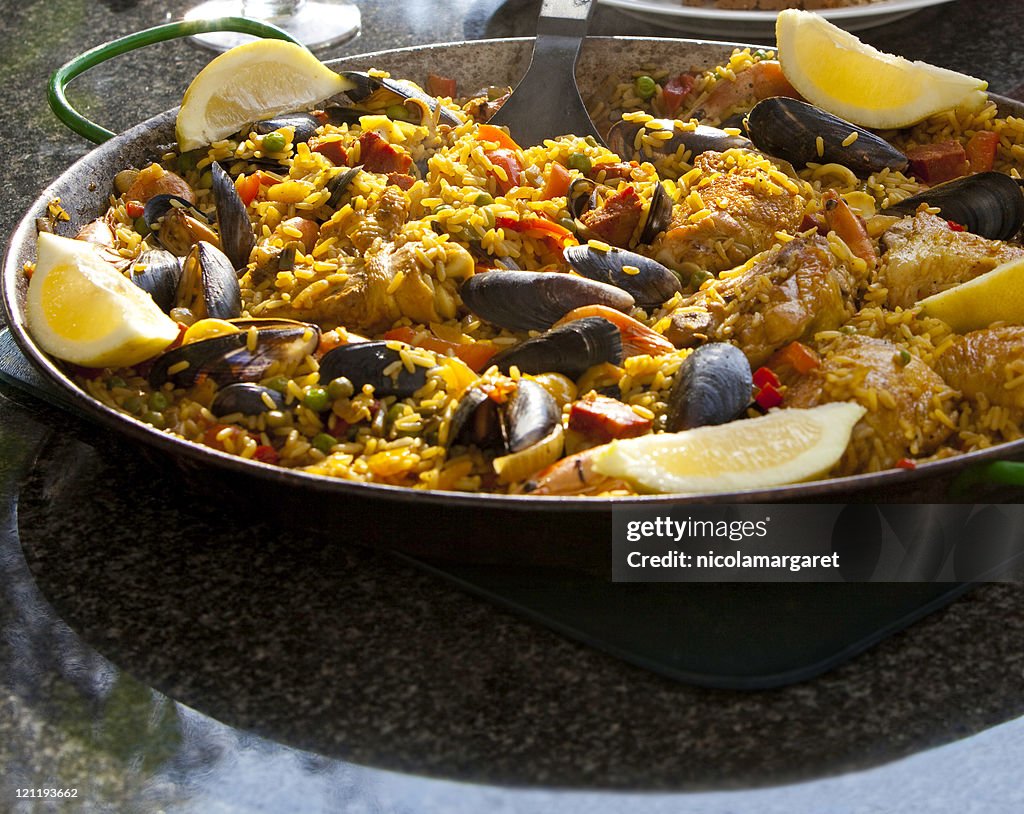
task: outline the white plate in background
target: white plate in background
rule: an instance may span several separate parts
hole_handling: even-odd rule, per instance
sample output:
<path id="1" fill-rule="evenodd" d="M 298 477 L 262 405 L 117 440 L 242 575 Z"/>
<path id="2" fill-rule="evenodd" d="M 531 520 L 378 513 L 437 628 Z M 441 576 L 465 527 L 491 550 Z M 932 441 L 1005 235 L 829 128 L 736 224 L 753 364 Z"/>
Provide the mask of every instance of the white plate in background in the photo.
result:
<path id="1" fill-rule="evenodd" d="M 599 0 L 604 4 L 615 7 L 624 13 L 675 30 L 705 35 L 724 36 L 737 40 L 750 36 L 774 38 L 776 11 L 718 9 L 708 0 L 707 6 L 685 6 L 681 0 Z M 864 5 L 817 10 L 816 13 L 847 30 L 854 31 L 882 25 L 909 15 L 923 8 L 944 3 L 951 0 L 882 0 Z"/>

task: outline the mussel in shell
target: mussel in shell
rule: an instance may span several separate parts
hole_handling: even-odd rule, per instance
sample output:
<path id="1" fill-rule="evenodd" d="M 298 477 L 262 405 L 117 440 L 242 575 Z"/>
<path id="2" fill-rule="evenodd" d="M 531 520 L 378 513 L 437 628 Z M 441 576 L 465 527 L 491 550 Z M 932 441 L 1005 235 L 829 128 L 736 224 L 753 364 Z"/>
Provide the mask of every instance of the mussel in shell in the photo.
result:
<path id="1" fill-rule="evenodd" d="M 219 237 L 211 227 L 209 218 L 186 199 L 169 193 L 152 196 L 145 204 L 143 215 L 146 224 L 151 229 L 156 240 L 166 249 L 179 257 L 184 257 L 198 240 L 203 240 L 215 244 L 219 243 Z"/>
<path id="2" fill-rule="evenodd" d="M 167 313 L 175 306 L 177 293 L 182 273 L 181 261 L 170 252 L 159 248 L 144 250 L 130 267 L 132 282 L 151 295 L 154 301 L 160 309 Z"/>
<path id="3" fill-rule="evenodd" d="M 348 187 L 362 169 L 362 165 L 358 165 L 344 171 L 331 178 L 326 184 L 326 188 L 330 194 L 327 205 L 333 208 L 338 208 Z"/>
<path id="4" fill-rule="evenodd" d="M 495 449 L 503 453 L 492 464 L 502 483 L 510 483 L 521 480 L 551 464 L 561 456 L 564 444 L 560 410 L 554 398 L 537 382 L 522 378 L 517 380 L 515 391 L 504 404 L 495 403 L 480 387 L 472 387 L 464 393 L 450 422 L 449 443 L 475 446 L 486 449 Z"/>
<path id="5" fill-rule="evenodd" d="M 559 373 L 575 380 L 592 366 L 603 363 L 619 364 L 622 359 L 622 341 L 618 327 L 602 317 L 586 317 L 560 326 L 502 352 L 492 358 L 491 362 L 504 372 L 509 372 L 514 365 L 520 372 L 530 374 Z"/>
<path id="6" fill-rule="evenodd" d="M 416 87 L 411 82 L 376 76 L 356 71 L 340 71 L 340 75 L 354 83 L 355 87 L 345 92 L 353 102 L 362 103 L 379 94 L 390 94 L 404 101 L 412 100 L 419 103 L 432 114 L 439 110 L 438 116 L 441 123 L 456 126 L 462 123 L 460 119 L 450 110 L 439 104 L 438 100 Z"/>
<path id="7" fill-rule="evenodd" d="M 1003 173 L 991 171 L 962 177 L 932 187 L 886 208 L 881 214 L 894 214 L 913 215 L 922 204 L 939 208 L 942 218 L 960 225 L 973 233 L 992 240 L 1009 240 L 1016 236 L 1024 224 L 1024 194 L 1018 181 Z"/>
<path id="8" fill-rule="evenodd" d="M 752 147 L 751 141 L 743 136 L 730 134 L 720 129 L 704 125 L 685 125 L 669 119 L 653 119 L 647 122 L 624 120 L 617 121 L 610 129 L 606 140 L 610 149 L 620 157 L 641 159 L 645 157 L 643 146 L 636 147 L 636 138 L 641 129 L 653 132 L 671 132 L 672 136 L 667 139 L 653 139 L 646 143 L 651 152 L 661 155 L 674 155 L 682 146 L 692 157 L 708 151 L 720 152 L 733 148 L 748 149 Z"/>
<path id="9" fill-rule="evenodd" d="M 191 249 L 182 263 L 182 270 L 175 298 L 177 306 L 188 308 L 197 320 L 208 317 L 227 320 L 239 317 L 241 310 L 241 294 L 237 275 L 231 262 L 216 246 L 205 241 L 199 241 Z"/>
<path id="10" fill-rule="evenodd" d="M 270 376 L 289 373 L 308 355 L 316 351 L 321 333 L 316 325 L 296 321 L 277 319 L 243 319 L 231 321 L 238 331 L 214 336 L 183 345 L 166 352 L 156 359 L 150 371 L 149 380 L 152 386 L 159 387 L 171 380 L 176 386 L 187 387 L 193 385 L 201 375 L 223 386 L 241 382 L 257 382 Z M 249 332 L 252 328 L 256 329 L 254 342 Z"/>
<path id="11" fill-rule="evenodd" d="M 632 295 L 620 288 L 601 282 L 574 275 L 554 272 L 492 271 L 472 276 L 461 285 L 460 295 L 467 308 L 476 315 L 493 324 L 514 331 L 543 330 L 550 327 L 568 311 L 583 305 L 602 304 L 623 311 L 630 310 L 635 301 Z"/>
<path id="12" fill-rule="evenodd" d="M 864 178 L 886 169 L 901 171 L 908 166 L 906 155 L 872 132 L 840 118 L 806 102 L 788 97 L 772 97 L 758 102 L 746 116 L 746 127 L 751 140 L 757 149 L 769 155 L 789 162 L 799 169 L 810 163 L 837 163 L 849 168 L 857 177 Z"/>
<path id="13" fill-rule="evenodd" d="M 220 240 L 220 247 L 235 270 L 244 270 L 248 263 L 250 255 L 256 244 L 256 240 L 246 207 L 239 195 L 231 177 L 216 161 L 211 164 L 212 190 L 216 208 L 217 222 Z"/>
<path id="14" fill-rule="evenodd" d="M 358 392 L 367 384 L 373 386 L 375 397 L 395 396 L 406 399 L 426 384 L 427 368 L 415 364 L 411 372 L 405 367 L 400 352 L 390 347 L 388 340 L 345 344 L 333 349 L 324 355 L 319 361 L 320 380 L 325 384 L 341 376 L 349 379 Z"/>
<path id="15" fill-rule="evenodd" d="M 564 258 L 576 272 L 585 277 L 623 289 L 634 298 L 636 305 L 645 308 L 659 306 L 678 292 L 682 291 L 682 285 L 677 275 L 656 260 L 633 252 L 613 247 L 606 251 L 594 248 L 588 244 L 566 247 L 563 252 Z"/>
<path id="16" fill-rule="evenodd" d="M 252 126 L 252 131 L 259 135 L 264 135 L 286 127 L 291 127 L 295 131 L 291 142 L 295 144 L 308 142 L 314 135 L 322 123 L 318 118 L 308 113 L 291 113 L 255 122 Z"/>
<path id="17" fill-rule="evenodd" d="M 669 227 L 671 221 L 674 203 L 662 184 L 658 181 L 653 190 L 648 208 L 646 221 L 638 242 L 645 245 L 653 242 L 658 235 Z"/>
<path id="18" fill-rule="evenodd" d="M 728 343 L 710 343 L 697 348 L 680 365 L 668 398 L 668 410 L 666 416 L 666 431 L 674 432 L 702 426 L 727 423 L 741 415 L 751 401 L 753 385 L 750 365 L 744 353 L 737 347 Z"/>
<path id="19" fill-rule="evenodd" d="M 227 385 L 219 389 L 210 407 L 211 412 L 219 418 L 232 414 L 255 415 L 273 410 L 284 410 L 286 406 L 285 396 L 279 391 L 250 382 L 241 382 Z"/>
<path id="20" fill-rule="evenodd" d="M 572 180 L 567 193 L 567 209 L 575 219 L 579 220 L 588 212 L 601 206 L 606 197 L 617 191 L 612 187 L 600 184 L 583 177 Z M 646 213 L 646 219 L 638 239 L 639 244 L 650 244 L 658 234 L 668 228 L 671 220 L 674 203 L 662 184 L 658 182 L 653 189 Z M 582 240 L 588 231 L 584 223 L 580 223 L 581 230 L 580 235 Z"/>

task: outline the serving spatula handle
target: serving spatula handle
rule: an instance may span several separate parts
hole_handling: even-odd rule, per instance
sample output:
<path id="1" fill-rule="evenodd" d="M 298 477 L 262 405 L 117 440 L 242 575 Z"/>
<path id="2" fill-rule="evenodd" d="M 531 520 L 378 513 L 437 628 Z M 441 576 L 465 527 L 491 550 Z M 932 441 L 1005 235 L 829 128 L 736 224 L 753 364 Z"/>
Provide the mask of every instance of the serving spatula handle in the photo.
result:
<path id="1" fill-rule="evenodd" d="M 537 35 L 546 35 L 563 36 L 583 38 L 586 34 L 589 21 L 596 5 L 590 0 L 543 0 L 538 20 Z"/>

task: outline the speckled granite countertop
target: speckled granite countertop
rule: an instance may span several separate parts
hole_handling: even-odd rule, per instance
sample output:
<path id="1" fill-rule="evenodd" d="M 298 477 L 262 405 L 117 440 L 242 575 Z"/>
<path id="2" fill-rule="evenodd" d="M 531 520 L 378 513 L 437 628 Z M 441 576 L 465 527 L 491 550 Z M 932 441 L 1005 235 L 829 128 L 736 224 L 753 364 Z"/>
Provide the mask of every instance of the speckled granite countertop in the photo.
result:
<path id="1" fill-rule="evenodd" d="M 286 530 L 278 524 L 243 524 L 211 494 L 176 509 L 182 478 L 106 433 L 0 385 L 0 811 L 348 812 L 533 811 L 1015 811 L 1024 805 L 1018 774 L 1024 749 L 1024 592 L 1019 585 L 986 585 L 820 678 L 778 690 L 743 693 L 685 687 L 576 643 L 491 605 L 389 554 L 359 547 L 359 516 L 349 526 Z M 107 39 L 170 19 L 189 4 L 148 0 L 4 2 L 0 23 L 9 66 L 3 132 L 5 205 L 0 230 L 6 236 L 38 190 L 90 146 L 61 128 L 45 106 L 45 77 L 70 56 Z M 1000 18 L 984 0 L 957 0 L 861 35 L 882 48 L 989 78 L 997 93 L 1024 87 L 1024 51 L 1003 45 L 1024 37 L 1024 19 L 1007 4 Z M 362 1 L 364 34 L 324 57 L 434 41 L 529 34 L 538 3 Z M 154 47 L 76 81 L 72 96 L 114 130 L 172 105 L 208 55 L 179 43 Z M 598 34 L 675 34 L 602 6 L 592 28 Z M 55 802 L 18 798 L 18 788 L 77 789 L 77 798 Z"/>

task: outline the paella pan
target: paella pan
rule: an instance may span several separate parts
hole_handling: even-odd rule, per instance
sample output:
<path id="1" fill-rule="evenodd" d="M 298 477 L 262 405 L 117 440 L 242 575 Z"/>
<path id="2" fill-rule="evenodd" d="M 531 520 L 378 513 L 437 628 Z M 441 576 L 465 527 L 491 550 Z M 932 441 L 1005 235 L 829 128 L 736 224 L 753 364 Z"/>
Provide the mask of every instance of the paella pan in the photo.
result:
<path id="1" fill-rule="evenodd" d="M 775 82 L 772 52 L 682 40 L 588 40 L 578 71 L 595 120 L 604 124 L 609 147 L 575 138 L 525 149 L 483 124 L 488 110 L 526 66 L 529 42 L 506 41 L 369 55 L 346 64 L 377 89 L 394 77 L 436 78 L 485 92 L 466 101 L 434 102 L 408 91 L 370 103 L 347 121 L 316 120 L 304 142 L 298 121 L 274 122 L 185 156 L 173 146 L 173 112 L 149 121 L 96 150 L 45 191 L 16 233 L 5 268 L 5 294 L 16 337 L 30 358 L 82 406 L 131 436 L 205 464 L 212 462 L 282 482 L 347 493 L 536 506 L 593 505 L 588 493 L 615 501 L 814 498 L 956 474 L 970 461 L 1013 454 L 1019 434 L 1014 382 L 1020 329 L 998 324 L 973 340 L 915 305 L 1016 257 L 1013 149 L 1013 103 L 998 101 L 964 119 L 949 117 L 880 139 L 854 128 L 832 137 L 847 154 L 831 161 L 822 138 L 832 119 L 769 94 L 734 94 L 756 76 Z M 26 298 L 39 221 L 96 224 L 104 243 L 136 272 L 160 267 L 168 252 L 201 278 L 224 257 L 237 280 L 238 308 L 174 297 L 165 306 L 189 340 L 143 365 L 92 373 L 57 362 L 41 351 L 26 327 Z M 733 427 L 791 410 L 815 411 L 839 403 L 856 409 L 826 419 L 849 427 L 826 479 L 805 485 L 682 491 L 669 497 L 641 495 L 649 485 L 589 467 L 595 453 L 632 436 L 655 438 L 707 425 Z M 948 199 L 975 201 L 953 219 L 943 199 L 913 199 L 932 187 L 908 169 L 907 155 L 937 142 L 969 143 L 976 132 L 995 132 L 1007 142 L 985 168 L 963 159 Z M 292 348 L 292 364 L 223 379 L 196 356 L 197 348 L 222 346 L 226 334 L 234 352 L 253 353 L 264 341 Z M 230 216 L 203 218 L 239 197 L 252 243 L 233 261 L 224 225 Z M 808 131 L 814 155 L 780 159 L 771 138 L 779 124 Z M 938 240 L 963 261 L 955 270 L 906 270 Z M 187 219 L 185 246 L 154 240 L 169 217 Z M 458 48 L 473 53 L 456 78 L 437 71 Z M 663 124 L 666 117 L 686 114 L 705 120 L 697 129 Z M 170 176 L 194 194 L 167 203 Z M 381 288 L 367 285 L 382 258 L 389 271 Z M 1003 360 L 978 378 L 975 362 L 981 358 Z M 926 160 L 921 171 L 941 172 L 941 162 Z"/>

